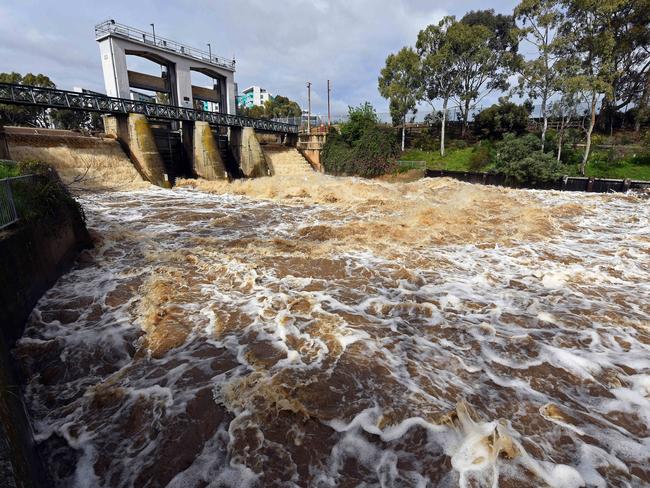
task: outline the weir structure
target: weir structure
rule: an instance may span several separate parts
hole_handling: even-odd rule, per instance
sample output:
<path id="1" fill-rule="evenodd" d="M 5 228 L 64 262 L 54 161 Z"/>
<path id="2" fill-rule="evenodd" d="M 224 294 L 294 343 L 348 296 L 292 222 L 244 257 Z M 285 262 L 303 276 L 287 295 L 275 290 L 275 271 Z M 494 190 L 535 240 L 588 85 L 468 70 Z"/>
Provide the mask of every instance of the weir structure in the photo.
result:
<path id="1" fill-rule="evenodd" d="M 207 179 L 225 179 L 271 175 L 277 173 L 260 142 L 284 146 L 288 152 L 297 142 L 298 126 L 270 120 L 245 117 L 236 114 L 235 95 L 235 61 L 214 55 L 208 52 L 109 20 L 95 26 L 95 36 L 99 46 L 107 95 L 87 91 L 77 92 L 31 86 L 0 83 L 0 103 L 103 113 L 105 132 L 119 141 L 142 176 L 152 183 L 162 186 L 171 185 L 176 177 L 199 177 Z M 158 76 L 127 69 L 127 55 L 143 58 L 160 66 L 162 73 Z M 212 82 L 210 87 L 192 85 L 192 72 L 197 72 Z M 149 96 L 132 89 L 148 91 L 157 95 Z"/>

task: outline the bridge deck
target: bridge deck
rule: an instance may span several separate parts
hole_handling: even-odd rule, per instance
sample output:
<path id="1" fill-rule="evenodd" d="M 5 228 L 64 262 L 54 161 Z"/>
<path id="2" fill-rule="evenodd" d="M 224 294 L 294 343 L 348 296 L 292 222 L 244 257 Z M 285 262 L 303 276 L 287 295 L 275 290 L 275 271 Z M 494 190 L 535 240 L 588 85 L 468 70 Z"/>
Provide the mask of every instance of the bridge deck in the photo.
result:
<path id="1" fill-rule="evenodd" d="M 112 97 L 96 94 L 91 94 L 23 85 L 0 83 L 0 103 L 50 108 L 69 109 L 114 114 L 125 114 L 134 113 L 162 119 L 182 121 L 203 121 L 216 125 L 234 127 L 251 127 L 257 130 L 284 133 L 298 133 L 298 126 L 264 119 L 259 119 L 223 113 L 211 112 L 153 103 Z"/>

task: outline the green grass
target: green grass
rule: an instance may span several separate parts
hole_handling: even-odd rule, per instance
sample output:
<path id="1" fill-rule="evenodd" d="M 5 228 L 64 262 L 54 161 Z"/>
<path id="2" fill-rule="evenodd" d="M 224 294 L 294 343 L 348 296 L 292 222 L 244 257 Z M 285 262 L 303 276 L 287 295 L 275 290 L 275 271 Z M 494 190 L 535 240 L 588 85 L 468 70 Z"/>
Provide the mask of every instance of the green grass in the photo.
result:
<path id="1" fill-rule="evenodd" d="M 620 160 L 608 161 L 606 157 L 601 153 L 596 152 L 592 156 L 586 167 L 586 176 L 602 178 L 623 179 L 627 178 L 635 180 L 650 180 L 650 155 L 647 154 L 642 156 L 636 157 L 631 156 Z"/>
<path id="2" fill-rule="evenodd" d="M 620 179 L 650 180 L 650 153 L 625 156 L 617 160 L 609 161 L 607 152 L 602 151 L 594 151 L 591 155 L 586 168 L 586 176 L 590 177 Z M 424 161 L 428 169 L 435 169 L 455 171 L 489 171 L 491 164 L 484 166 L 477 170 L 471 168 L 471 158 L 474 147 L 459 149 L 450 149 L 445 156 L 441 157 L 438 151 L 426 151 L 414 149 L 407 150 L 401 155 L 399 165 L 400 171 L 416 168 L 421 168 L 422 164 L 410 163 L 416 161 Z M 571 176 L 578 176 L 578 164 L 573 165 L 567 165 L 567 173 Z"/>
<path id="3" fill-rule="evenodd" d="M 448 150 L 444 157 L 441 157 L 439 151 L 426 151 L 414 149 L 405 151 L 400 158 L 400 161 L 425 161 L 428 169 L 437 169 L 455 171 L 469 171 L 470 161 L 473 149 L 472 147 L 461 149 L 452 149 Z"/>

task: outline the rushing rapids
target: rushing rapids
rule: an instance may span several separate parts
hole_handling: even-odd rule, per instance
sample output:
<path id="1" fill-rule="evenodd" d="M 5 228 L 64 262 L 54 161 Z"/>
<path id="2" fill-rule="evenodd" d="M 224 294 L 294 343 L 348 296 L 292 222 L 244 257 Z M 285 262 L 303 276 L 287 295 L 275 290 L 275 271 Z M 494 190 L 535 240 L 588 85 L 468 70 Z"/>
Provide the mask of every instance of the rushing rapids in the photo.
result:
<path id="1" fill-rule="evenodd" d="M 505 190 L 434 179 L 396 184 L 316 176 L 311 179 L 263 179 L 233 184 L 184 182 L 176 190 L 151 189 L 87 194 L 82 199 L 97 245 L 40 300 L 14 353 L 27 378 L 26 397 L 43 454 L 57 486 L 156 487 L 252 486 L 303 487 L 364 486 L 638 487 L 650 485 L 650 207 L 647 200 L 631 196 Z"/>

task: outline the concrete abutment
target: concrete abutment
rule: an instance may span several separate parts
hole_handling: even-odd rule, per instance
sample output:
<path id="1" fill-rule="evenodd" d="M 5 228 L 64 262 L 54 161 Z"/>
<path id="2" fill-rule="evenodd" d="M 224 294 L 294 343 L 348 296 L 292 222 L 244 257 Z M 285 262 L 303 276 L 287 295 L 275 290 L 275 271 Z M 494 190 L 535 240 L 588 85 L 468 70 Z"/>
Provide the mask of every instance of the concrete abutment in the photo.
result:
<path id="1" fill-rule="evenodd" d="M 154 136 L 146 116 L 139 114 L 130 114 L 126 115 L 114 115 L 104 116 L 105 133 L 115 137 L 122 145 L 139 172 L 144 178 L 152 183 L 162 187 L 169 187 L 170 183 L 161 157 L 155 142 Z"/>

